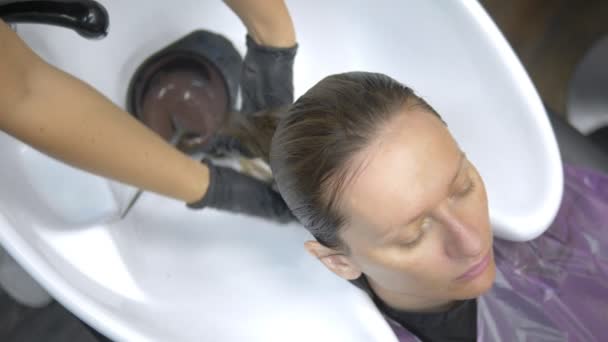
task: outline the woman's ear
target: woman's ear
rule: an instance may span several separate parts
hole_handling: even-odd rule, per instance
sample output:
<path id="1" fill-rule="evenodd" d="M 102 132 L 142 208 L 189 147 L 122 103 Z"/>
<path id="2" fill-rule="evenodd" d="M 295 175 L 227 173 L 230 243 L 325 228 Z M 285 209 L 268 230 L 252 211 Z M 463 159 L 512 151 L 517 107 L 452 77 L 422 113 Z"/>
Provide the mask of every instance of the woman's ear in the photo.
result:
<path id="1" fill-rule="evenodd" d="M 304 245 L 305 249 L 312 255 L 318 259 L 330 270 L 342 278 L 348 280 L 353 280 L 359 278 L 362 272 L 356 264 L 348 257 L 341 252 L 323 245 L 317 241 L 307 241 Z"/>

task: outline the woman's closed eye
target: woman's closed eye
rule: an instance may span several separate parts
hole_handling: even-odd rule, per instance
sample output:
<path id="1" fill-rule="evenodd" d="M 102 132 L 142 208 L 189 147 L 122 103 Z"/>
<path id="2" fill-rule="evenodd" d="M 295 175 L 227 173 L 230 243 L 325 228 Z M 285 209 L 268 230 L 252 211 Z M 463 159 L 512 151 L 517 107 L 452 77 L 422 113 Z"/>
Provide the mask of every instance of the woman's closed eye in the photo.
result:
<path id="1" fill-rule="evenodd" d="M 431 218 L 427 216 L 423 219 L 422 219 L 421 223 L 417 225 L 417 231 L 418 233 L 415 238 L 409 240 L 401 244 L 404 247 L 408 248 L 412 248 L 419 244 L 423 238 L 425 234 L 425 232 L 429 227 L 431 223 Z"/>
<path id="2" fill-rule="evenodd" d="M 402 246 L 408 248 L 412 248 L 414 247 L 421 241 L 424 234 L 425 233 L 420 232 L 415 239 L 408 241 L 402 244 Z"/>

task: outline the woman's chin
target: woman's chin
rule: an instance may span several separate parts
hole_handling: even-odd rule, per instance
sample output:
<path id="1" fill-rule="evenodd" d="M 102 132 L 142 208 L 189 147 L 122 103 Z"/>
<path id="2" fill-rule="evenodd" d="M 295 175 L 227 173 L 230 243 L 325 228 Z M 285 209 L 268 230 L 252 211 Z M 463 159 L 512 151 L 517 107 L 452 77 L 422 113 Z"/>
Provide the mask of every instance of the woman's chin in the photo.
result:
<path id="1" fill-rule="evenodd" d="M 462 288 L 458 297 L 459 300 L 464 300 L 469 299 L 476 298 L 484 294 L 489 291 L 492 287 L 494 283 L 496 273 L 496 269 L 495 264 L 493 258 L 484 273 L 464 284 Z"/>

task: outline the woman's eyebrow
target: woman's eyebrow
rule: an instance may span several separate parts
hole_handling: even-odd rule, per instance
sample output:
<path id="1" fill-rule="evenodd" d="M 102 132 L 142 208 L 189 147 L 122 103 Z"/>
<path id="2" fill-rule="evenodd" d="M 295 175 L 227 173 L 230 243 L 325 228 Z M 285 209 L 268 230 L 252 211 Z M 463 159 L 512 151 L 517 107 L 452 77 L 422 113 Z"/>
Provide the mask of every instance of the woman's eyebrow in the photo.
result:
<path id="1" fill-rule="evenodd" d="M 466 159 L 466 155 L 465 153 L 461 151 L 460 153 L 460 157 L 457 170 L 456 171 L 451 181 L 448 186 L 448 190 L 453 187 L 460 174 L 461 174 L 465 164 L 464 162 Z M 420 213 L 419 213 L 412 218 L 411 218 L 401 226 L 406 226 L 420 219 L 424 212 Z"/>
<path id="2" fill-rule="evenodd" d="M 464 162 L 466 159 L 466 155 L 465 153 L 461 151 L 460 153 L 460 157 L 458 169 L 456 171 L 450 183 L 449 184 L 448 189 L 452 188 L 454 183 L 455 183 L 462 171 L 465 164 Z"/>

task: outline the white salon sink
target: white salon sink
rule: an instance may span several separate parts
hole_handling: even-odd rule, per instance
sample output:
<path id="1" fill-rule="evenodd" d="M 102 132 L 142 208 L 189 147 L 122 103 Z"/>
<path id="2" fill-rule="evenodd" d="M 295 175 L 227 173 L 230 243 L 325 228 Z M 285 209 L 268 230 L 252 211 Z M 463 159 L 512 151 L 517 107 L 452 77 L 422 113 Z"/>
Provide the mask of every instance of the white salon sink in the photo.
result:
<path id="1" fill-rule="evenodd" d="M 279 226 L 255 219 L 212 211 L 188 211 L 182 203 L 145 193 L 125 221 L 116 219 L 134 189 L 69 168 L 42 155 L 7 136 L 0 134 L 0 153 L 4 160 L 0 175 L 0 241 L 19 263 L 62 304 L 109 337 L 121 341 L 391 341 L 392 333 L 370 301 L 355 288 L 331 274 L 303 250 L 302 243 L 310 237 L 299 225 Z M 296 96 L 330 73 L 353 70 L 384 72 L 415 88 L 443 115 L 465 152 L 478 167 L 488 186 L 492 223 L 497 236 L 515 240 L 528 240 L 542 233 L 552 221 L 561 199 L 563 175 L 556 142 L 536 91 L 509 46 L 476 1 L 409 0 L 405 1 L 315 1 L 288 1 L 296 25 L 300 46 L 295 68 Z M 88 41 L 65 29 L 21 24 L 17 30 L 23 39 L 49 62 L 93 85 L 117 104 L 124 106 L 126 90 L 132 73 L 146 57 L 195 29 L 207 29 L 224 34 L 244 53 L 244 28 L 222 2 L 180 1 L 178 7 L 168 1 L 107 1 L 101 1 L 108 9 L 111 21 L 109 35 L 101 41 Z"/>

